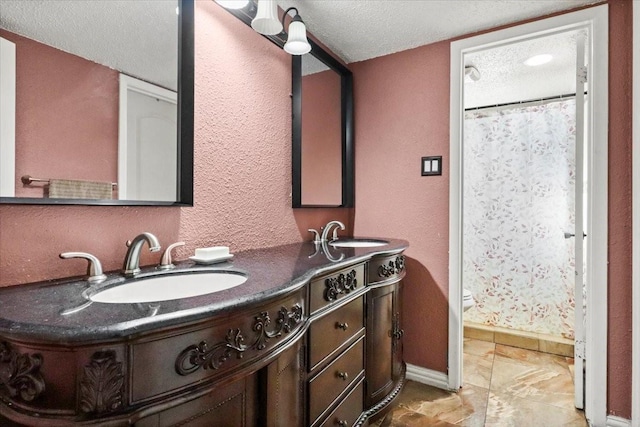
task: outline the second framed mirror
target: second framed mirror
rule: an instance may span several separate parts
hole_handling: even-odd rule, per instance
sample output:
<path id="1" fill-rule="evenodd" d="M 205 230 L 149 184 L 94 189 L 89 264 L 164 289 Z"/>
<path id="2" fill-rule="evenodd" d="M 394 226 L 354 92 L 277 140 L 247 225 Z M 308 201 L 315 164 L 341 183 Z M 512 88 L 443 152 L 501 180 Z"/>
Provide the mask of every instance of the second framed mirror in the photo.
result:
<path id="1" fill-rule="evenodd" d="M 293 188 L 292 201 L 294 208 L 315 207 L 353 207 L 354 191 L 353 93 L 353 79 L 352 72 L 311 39 L 312 53 L 292 57 L 293 128 L 292 133 L 292 184 Z"/>

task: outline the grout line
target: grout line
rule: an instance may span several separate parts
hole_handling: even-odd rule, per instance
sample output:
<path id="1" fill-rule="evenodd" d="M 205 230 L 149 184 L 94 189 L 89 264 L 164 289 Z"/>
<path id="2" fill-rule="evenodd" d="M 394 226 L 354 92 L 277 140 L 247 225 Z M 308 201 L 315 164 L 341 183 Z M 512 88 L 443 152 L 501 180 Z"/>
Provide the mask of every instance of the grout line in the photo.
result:
<path id="1" fill-rule="evenodd" d="M 487 417 L 489 406 L 489 400 L 491 393 L 491 389 L 493 377 L 494 367 L 496 356 L 496 345 L 497 345 L 494 341 L 493 346 L 493 348 L 491 364 L 491 368 L 487 395 L 485 408 L 484 413 L 484 420 L 483 425 L 486 426 L 487 421 Z"/>

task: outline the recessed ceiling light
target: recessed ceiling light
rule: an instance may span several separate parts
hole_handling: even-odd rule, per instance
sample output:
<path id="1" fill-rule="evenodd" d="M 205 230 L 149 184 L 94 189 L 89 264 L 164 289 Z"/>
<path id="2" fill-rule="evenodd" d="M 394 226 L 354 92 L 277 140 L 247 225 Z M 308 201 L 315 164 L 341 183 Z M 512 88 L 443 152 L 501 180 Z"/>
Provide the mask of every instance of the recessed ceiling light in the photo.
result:
<path id="1" fill-rule="evenodd" d="M 249 2 L 249 0 L 216 0 L 214 1 L 223 7 L 224 7 L 228 9 L 241 9 L 247 6 Z"/>
<path id="2" fill-rule="evenodd" d="M 541 55 L 536 55 L 531 57 L 524 61 L 524 64 L 528 66 L 537 66 L 550 62 L 553 58 L 553 56 L 549 54 L 539 54 Z"/>

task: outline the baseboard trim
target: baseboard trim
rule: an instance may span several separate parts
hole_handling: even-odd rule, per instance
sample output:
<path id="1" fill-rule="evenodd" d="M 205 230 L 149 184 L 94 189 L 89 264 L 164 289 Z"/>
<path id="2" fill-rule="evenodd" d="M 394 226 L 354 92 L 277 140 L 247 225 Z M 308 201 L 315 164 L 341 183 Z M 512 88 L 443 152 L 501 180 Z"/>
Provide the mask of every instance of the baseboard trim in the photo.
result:
<path id="1" fill-rule="evenodd" d="M 607 415 L 607 427 L 631 427 L 631 420 L 615 416 L 613 416 L 609 415 L 608 417 Z"/>
<path id="2" fill-rule="evenodd" d="M 442 389 L 448 390 L 448 378 L 447 374 L 437 371 L 421 367 L 415 365 L 407 364 L 406 375 L 407 380 L 411 380 Z"/>

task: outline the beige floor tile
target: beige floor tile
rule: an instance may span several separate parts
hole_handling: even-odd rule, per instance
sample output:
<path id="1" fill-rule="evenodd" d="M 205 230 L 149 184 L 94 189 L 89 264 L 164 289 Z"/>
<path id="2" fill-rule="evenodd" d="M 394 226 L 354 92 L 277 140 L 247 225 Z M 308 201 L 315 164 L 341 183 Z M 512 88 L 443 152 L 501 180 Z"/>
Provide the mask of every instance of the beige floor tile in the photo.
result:
<path id="1" fill-rule="evenodd" d="M 496 345 L 494 361 L 499 361 L 545 367 L 545 369 L 556 369 L 560 371 L 564 371 L 568 369 L 567 357 L 550 354 L 519 348 L 497 344 Z"/>
<path id="2" fill-rule="evenodd" d="M 493 358 L 495 350 L 495 343 L 480 340 L 465 338 L 463 342 L 463 354 L 470 354 L 478 356 L 484 356 Z"/>
<path id="3" fill-rule="evenodd" d="M 422 425 L 428 426 L 435 425 L 452 425 L 468 427 L 483 427 L 489 390 L 469 385 L 465 386 L 457 393 L 449 392 L 412 381 L 408 381 L 396 402 L 394 407 L 384 419 L 384 421 L 375 425 L 384 426 L 397 426 L 406 424 L 397 424 L 412 422 L 417 426 Z M 419 424 L 420 423 L 433 423 L 437 422 L 446 424 Z"/>
<path id="4" fill-rule="evenodd" d="M 505 394 L 490 392 L 487 410 L 486 422 L 485 426 L 490 427 L 586 427 L 587 425 L 583 413 L 575 409 L 563 409 L 542 403 Z"/>
<path id="5" fill-rule="evenodd" d="M 463 356 L 463 384 L 489 389 L 491 379 L 493 363 L 493 355 L 487 356 L 480 356 L 465 353 Z"/>
<path id="6" fill-rule="evenodd" d="M 565 409 L 573 409 L 574 395 L 574 389 L 573 382 L 568 369 L 560 370 L 553 366 L 548 367 L 526 363 L 506 362 L 495 358 L 491 380 L 490 391 L 546 404 Z"/>
<path id="7" fill-rule="evenodd" d="M 587 427 L 583 411 L 577 411 L 573 406 L 572 358 L 543 353 L 470 339 L 464 339 L 464 386 L 457 394 L 409 380 L 387 415 L 371 425 L 375 427 L 485 427 Z"/>
<path id="8" fill-rule="evenodd" d="M 568 364 L 568 368 L 570 372 L 570 374 L 573 380 L 575 381 L 575 370 L 574 359 L 572 358 L 566 358 L 567 364 Z"/>
<path id="9" fill-rule="evenodd" d="M 442 420 L 435 419 L 431 417 L 403 408 L 398 408 L 386 416 L 377 426 L 384 427 L 417 427 L 422 426 L 445 427 L 456 427 L 455 425 Z"/>

